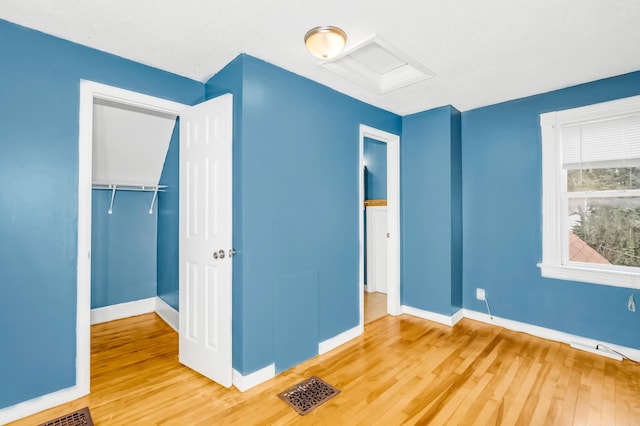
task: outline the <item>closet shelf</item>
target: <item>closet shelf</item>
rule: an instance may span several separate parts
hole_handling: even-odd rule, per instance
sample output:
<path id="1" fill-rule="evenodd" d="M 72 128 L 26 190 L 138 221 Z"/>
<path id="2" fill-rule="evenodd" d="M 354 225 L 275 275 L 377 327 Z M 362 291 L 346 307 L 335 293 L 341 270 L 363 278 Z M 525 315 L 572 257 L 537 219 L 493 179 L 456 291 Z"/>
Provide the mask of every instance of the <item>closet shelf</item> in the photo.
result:
<path id="1" fill-rule="evenodd" d="M 370 206 L 387 206 L 387 200 L 385 199 L 381 199 L 383 200 L 364 200 L 364 205 L 365 207 Z"/>
<path id="2" fill-rule="evenodd" d="M 108 190 L 112 191 L 110 204 L 109 209 L 107 213 L 112 215 L 113 211 L 113 206 L 115 195 L 117 190 L 134 191 L 139 191 L 152 192 L 154 193 L 149 211 L 148 210 L 149 214 L 153 214 L 153 209 L 157 196 L 157 192 L 164 192 L 166 185 L 133 185 L 125 184 L 121 185 L 117 184 L 108 184 L 92 183 L 92 189 L 104 190 Z"/>
<path id="3" fill-rule="evenodd" d="M 122 184 L 108 184 L 92 183 L 92 189 L 105 190 L 111 190 L 115 189 L 120 190 L 134 191 L 138 191 L 155 192 L 156 190 L 163 193 L 166 187 L 167 189 L 167 185 L 144 185 Z"/>

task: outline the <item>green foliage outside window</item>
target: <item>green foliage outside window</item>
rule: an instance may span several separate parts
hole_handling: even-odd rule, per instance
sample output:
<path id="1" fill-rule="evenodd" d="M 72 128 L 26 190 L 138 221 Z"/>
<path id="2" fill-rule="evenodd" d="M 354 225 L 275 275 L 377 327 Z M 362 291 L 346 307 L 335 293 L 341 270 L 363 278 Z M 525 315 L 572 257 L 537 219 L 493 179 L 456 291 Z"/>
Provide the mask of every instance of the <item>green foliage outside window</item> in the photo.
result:
<path id="1" fill-rule="evenodd" d="M 569 199 L 569 216 L 576 219 L 572 229 L 575 234 L 614 265 L 640 267 L 640 197 L 633 197 L 608 197 Z M 627 190 L 640 189 L 640 167 L 635 167 L 571 170 L 567 171 L 567 188 L 569 192 Z"/>

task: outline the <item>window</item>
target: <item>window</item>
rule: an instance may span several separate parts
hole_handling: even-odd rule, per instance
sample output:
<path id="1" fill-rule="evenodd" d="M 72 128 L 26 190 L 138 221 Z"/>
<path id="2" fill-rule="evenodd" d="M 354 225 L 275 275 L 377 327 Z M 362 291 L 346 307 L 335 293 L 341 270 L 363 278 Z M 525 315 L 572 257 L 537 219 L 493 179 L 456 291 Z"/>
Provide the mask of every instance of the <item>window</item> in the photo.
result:
<path id="1" fill-rule="evenodd" d="M 543 262 L 539 264 L 543 277 L 564 279 L 640 289 L 640 96 L 541 115 L 543 170 Z"/>

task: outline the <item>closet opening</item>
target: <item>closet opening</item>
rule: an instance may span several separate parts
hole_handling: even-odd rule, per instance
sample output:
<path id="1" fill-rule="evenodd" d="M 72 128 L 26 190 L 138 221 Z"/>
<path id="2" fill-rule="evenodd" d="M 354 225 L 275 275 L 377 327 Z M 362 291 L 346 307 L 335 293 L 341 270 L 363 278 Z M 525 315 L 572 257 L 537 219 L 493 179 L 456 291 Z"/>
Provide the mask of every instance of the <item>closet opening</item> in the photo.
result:
<path id="1" fill-rule="evenodd" d="M 169 306 L 172 301 L 170 295 L 164 295 L 164 301 L 158 297 L 159 252 L 158 238 L 166 238 L 161 234 L 172 227 L 158 224 L 162 216 L 164 197 L 178 192 L 178 132 L 176 124 L 179 113 L 185 105 L 88 81 L 82 81 L 80 93 L 78 226 L 78 278 L 76 383 L 82 395 L 89 392 L 90 376 L 90 325 L 158 310 L 158 306 Z M 166 173 L 165 160 L 175 144 L 175 169 Z M 176 271 L 175 290 L 175 302 L 177 310 L 178 281 Z M 177 203 L 175 210 L 177 234 Z"/>
<path id="2" fill-rule="evenodd" d="M 159 226 L 158 208 L 164 200 L 162 196 L 169 186 L 163 180 L 170 179 L 163 172 L 170 144 L 178 144 L 175 115 L 98 98 L 93 103 L 92 158 L 92 183 L 91 294 L 92 324 L 109 321 L 121 315 L 155 310 L 155 299 L 158 295 L 158 240 L 163 232 L 171 229 Z M 171 182 L 170 190 L 176 191 L 177 182 Z M 169 158 L 169 162 L 175 162 L 178 158 Z M 177 286 L 174 297 L 177 302 Z"/>

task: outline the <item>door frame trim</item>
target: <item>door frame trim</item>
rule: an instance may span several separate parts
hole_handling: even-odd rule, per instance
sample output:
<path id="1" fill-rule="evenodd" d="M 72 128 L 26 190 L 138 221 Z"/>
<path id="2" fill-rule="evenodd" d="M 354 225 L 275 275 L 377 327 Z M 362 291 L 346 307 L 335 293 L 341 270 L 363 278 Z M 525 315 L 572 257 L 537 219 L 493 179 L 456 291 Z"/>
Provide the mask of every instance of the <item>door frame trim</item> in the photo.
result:
<path id="1" fill-rule="evenodd" d="M 390 236 L 388 240 L 387 264 L 387 313 L 394 316 L 401 314 L 400 301 L 400 168 L 400 136 L 365 125 L 360 123 L 359 150 L 359 198 L 358 202 L 359 220 L 359 287 L 360 309 L 360 326 L 364 327 L 364 211 L 364 178 L 363 174 L 364 162 L 364 139 L 368 138 L 387 143 L 387 200 L 388 228 Z"/>
<path id="2" fill-rule="evenodd" d="M 152 111 L 167 113 L 179 117 L 181 111 L 188 107 L 188 105 L 87 80 L 80 80 L 79 119 L 78 158 L 78 221 L 77 264 L 77 302 L 76 325 L 76 387 L 81 395 L 87 395 L 90 391 L 90 327 L 91 295 L 91 237 L 92 203 L 93 107 L 95 99 L 107 100 Z"/>

